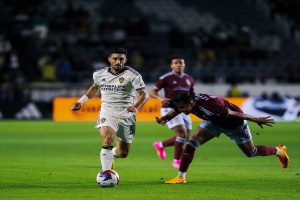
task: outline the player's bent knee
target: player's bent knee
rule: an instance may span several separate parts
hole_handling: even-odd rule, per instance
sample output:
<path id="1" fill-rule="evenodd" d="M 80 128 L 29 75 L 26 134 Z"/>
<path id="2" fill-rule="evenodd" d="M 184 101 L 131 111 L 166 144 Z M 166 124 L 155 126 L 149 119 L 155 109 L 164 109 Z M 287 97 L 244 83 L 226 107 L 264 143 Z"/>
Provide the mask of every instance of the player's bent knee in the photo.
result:
<path id="1" fill-rule="evenodd" d="M 187 144 L 194 148 L 195 149 L 196 149 L 200 146 L 200 142 L 195 139 L 192 139 L 188 141 Z"/>
<path id="2" fill-rule="evenodd" d="M 103 143 L 107 145 L 112 145 L 113 141 L 114 141 L 114 137 L 110 136 L 105 136 L 103 139 Z"/>
<path id="3" fill-rule="evenodd" d="M 256 147 L 254 148 L 250 151 L 249 152 L 245 152 L 245 155 L 250 158 L 253 157 L 255 157 L 257 152 L 257 148 Z"/>
<path id="4" fill-rule="evenodd" d="M 177 136 L 181 137 L 182 138 L 186 138 L 187 140 L 188 135 L 186 131 L 182 131 L 184 132 L 177 132 Z"/>
<path id="5" fill-rule="evenodd" d="M 122 152 L 120 152 L 118 156 L 121 158 L 125 158 L 128 157 L 128 152 L 126 151 Z"/>
<path id="6" fill-rule="evenodd" d="M 129 151 L 128 149 L 119 149 L 118 154 L 118 155 L 120 158 L 124 158 L 128 157 Z"/>

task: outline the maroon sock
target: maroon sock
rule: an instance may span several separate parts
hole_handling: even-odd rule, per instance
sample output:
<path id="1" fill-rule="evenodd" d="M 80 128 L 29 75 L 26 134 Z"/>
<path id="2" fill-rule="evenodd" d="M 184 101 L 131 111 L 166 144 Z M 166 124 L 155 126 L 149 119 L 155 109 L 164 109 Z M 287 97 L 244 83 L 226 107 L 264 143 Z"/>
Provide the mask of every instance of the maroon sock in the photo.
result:
<path id="1" fill-rule="evenodd" d="M 176 140 L 176 136 L 174 136 L 172 137 L 167 139 L 163 141 L 162 142 L 163 147 L 174 146 L 174 144 Z"/>
<path id="2" fill-rule="evenodd" d="M 186 141 L 186 138 L 178 137 L 176 137 L 176 140 L 174 144 L 174 159 L 179 160 L 180 160 L 183 150 L 183 147 Z"/>
<path id="3" fill-rule="evenodd" d="M 185 148 L 181 158 L 181 162 L 180 166 L 179 171 L 184 172 L 186 172 L 188 168 L 194 157 L 194 156 L 196 149 L 189 144 L 187 144 Z"/>
<path id="4" fill-rule="evenodd" d="M 257 154 L 256 152 L 255 156 L 264 156 L 275 155 L 277 151 L 278 150 L 274 147 L 266 146 L 256 146 L 257 150 Z"/>

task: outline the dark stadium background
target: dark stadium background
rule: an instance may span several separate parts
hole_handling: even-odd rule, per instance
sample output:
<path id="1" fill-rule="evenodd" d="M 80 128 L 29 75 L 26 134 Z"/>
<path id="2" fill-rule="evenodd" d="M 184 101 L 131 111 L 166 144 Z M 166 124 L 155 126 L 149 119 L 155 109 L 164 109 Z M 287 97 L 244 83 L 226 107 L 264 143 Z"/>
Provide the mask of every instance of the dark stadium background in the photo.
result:
<path id="1" fill-rule="evenodd" d="M 214 199 L 231 200 L 239 199 L 248 200 L 258 199 L 271 200 L 280 199 L 299 200 L 300 150 L 299 140 L 300 86 L 300 0 L 22 0 L 0 0 L 0 200 L 25 199 L 86 200 L 92 199 L 127 200 L 137 199 L 150 200 L 156 199 L 171 200 L 177 199 L 200 200 Z M 137 129 L 134 141 L 128 158 L 116 160 L 115 170 L 120 174 L 120 182 L 117 187 L 109 189 L 99 188 L 94 179 L 100 170 L 99 150 L 102 142 L 95 124 L 100 105 L 98 98 L 86 102 L 80 112 L 72 112 L 70 109 L 75 100 L 82 96 L 93 81 L 92 75 L 95 70 L 107 66 L 107 51 L 113 47 L 123 47 L 128 49 L 129 65 L 141 73 L 149 90 L 160 75 L 170 71 L 170 56 L 179 55 L 185 58 L 186 72 L 195 78 L 195 91 L 221 96 L 242 97 L 229 99 L 243 102 L 243 112 L 256 116 L 272 116 L 276 121 L 273 127 L 266 127 L 262 129 L 254 123 L 249 123 L 255 144 L 273 146 L 280 144 L 286 145 L 291 162 L 288 169 L 282 169 L 276 156 L 254 158 L 246 157 L 234 143 L 223 134 L 218 138 L 212 140 L 198 150 L 187 174 L 187 184 L 183 185 L 164 184 L 165 181 L 175 177 L 178 171 L 171 168 L 173 157 L 173 147 L 166 148 L 167 158 L 163 160 L 159 159 L 152 145 L 154 141 L 166 139 L 174 134 L 171 130 L 156 123 L 154 117 L 160 114 L 160 101 L 151 98 L 137 114 Z M 193 119 L 193 133 L 199 124 Z M 76 122 L 61 122 L 71 118 Z M 147 118 L 147 122 L 140 120 L 141 116 Z M 55 116 L 61 117 L 62 121 L 56 120 Z"/>
<path id="2" fill-rule="evenodd" d="M 141 73 L 149 88 L 162 73 L 169 71 L 169 58 L 174 55 L 180 55 L 185 58 L 187 65 L 186 72 L 192 74 L 197 83 L 197 90 L 224 96 L 229 95 L 231 86 L 238 86 L 238 92 L 230 95 L 245 96 L 262 95 L 267 98 L 280 98 L 285 95 L 300 97 L 300 31 L 299 20 L 300 2 L 296 0 L 186 0 L 78 0 L 71 1 L 51 0 L 46 1 L 38 0 L 25 1 L 9 0 L 1 0 L 0 5 L 0 118 L 16 118 L 20 119 L 51 118 L 52 114 L 52 101 L 55 96 L 81 96 L 92 81 L 92 72 L 107 65 L 106 58 L 106 51 L 112 47 L 119 46 L 128 48 L 129 58 L 129 63 Z"/>

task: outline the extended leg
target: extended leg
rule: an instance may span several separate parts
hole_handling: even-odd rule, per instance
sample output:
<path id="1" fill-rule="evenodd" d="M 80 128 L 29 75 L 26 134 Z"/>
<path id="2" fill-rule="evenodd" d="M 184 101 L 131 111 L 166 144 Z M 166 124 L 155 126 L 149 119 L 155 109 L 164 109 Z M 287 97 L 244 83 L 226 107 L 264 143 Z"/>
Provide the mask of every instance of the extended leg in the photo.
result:
<path id="1" fill-rule="evenodd" d="M 189 166 L 192 161 L 193 160 L 196 149 L 201 145 L 202 145 L 213 138 L 214 138 L 214 135 L 210 134 L 207 130 L 201 127 L 199 127 L 196 132 L 193 136 L 191 140 L 188 141 L 183 153 L 181 160 L 181 162 L 178 175 L 176 178 L 166 181 L 165 183 L 170 184 L 177 184 L 184 183 L 186 182 L 185 177 L 187 171 Z"/>
<path id="2" fill-rule="evenodd" d="M 264 156 L 277 155 L 280 161 L 280 163 L 283 168 L 287 168 L 289 164 L 290 161 L 288 156 L 286 152 L 286 147 L 282 145 L 279 145 L 275 147 L 267 146 L 258 145 L 260 146 L 254 146 L 253 140 L 251 140 L 246 143 L 242 144 L 238 144 L 239 148 L 243 151 L 246 156 L 251 157 L 260 156 Z"/>

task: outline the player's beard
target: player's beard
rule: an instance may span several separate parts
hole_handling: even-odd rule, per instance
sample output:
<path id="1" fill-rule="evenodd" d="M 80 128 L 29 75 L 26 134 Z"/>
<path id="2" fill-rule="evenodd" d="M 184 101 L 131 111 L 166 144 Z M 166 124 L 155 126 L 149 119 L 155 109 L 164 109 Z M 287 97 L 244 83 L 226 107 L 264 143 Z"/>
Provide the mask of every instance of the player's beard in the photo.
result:
<path id="1" fill-rule="evenodd" d="M 114 65 L 113 67 L 114 71 L 119 72 L 123 70 L 124 69 L 124 65 Z"/>

